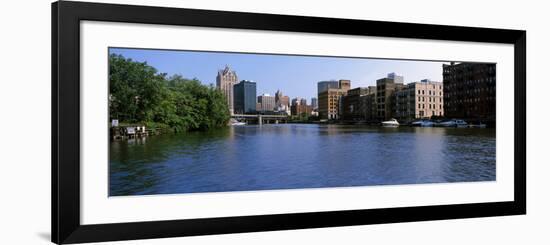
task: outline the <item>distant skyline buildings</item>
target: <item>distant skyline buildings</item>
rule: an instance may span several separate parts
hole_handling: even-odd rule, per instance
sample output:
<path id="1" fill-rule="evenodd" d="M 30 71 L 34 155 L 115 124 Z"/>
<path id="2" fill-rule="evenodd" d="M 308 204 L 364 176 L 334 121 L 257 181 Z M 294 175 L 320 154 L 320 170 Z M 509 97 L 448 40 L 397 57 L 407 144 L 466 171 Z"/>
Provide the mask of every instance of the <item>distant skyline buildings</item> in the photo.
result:
<path id="1" fill-rule="evenodd" d="M 218 70 L 218 72 L 216 78 L 216 84 L 217 88 L 219 88 L 226 97 L 227 104 L 230 112 L 232 115 L 234 111 L 234 101 L 233 86 L 237 83 L 238 79 L 236 72 L 234 71 L 226 64 L 224 69 Z"/>
<path id="2" fill-rule="evenodd" d="M 277 90 L 277 91 L 275 94 L 276 110 L 279 111 L 284 111 L 288 114 L 290 110 L 290 100 L 288 96 L 284 95 L 282 91 L 281 90 Z"/>
<path id="3" fill-rule="evenodd" d="M 251 81 L 244 80 L 234 85 L 234 114 L 249 114 L 256 113 L 256 105 L 257 101 L 256 90 L 256 83 Z"/>
<path id="4" fill-rule="evenodd" d="M 257 81 L 257 93 L 268 93 L 273 94 L 280 88 L 289 98 L 300 97 L 310 99 L 318 96 L 317 86 L 319 81 L 327 81 L 339 79 L 347 79 L 353 81 L 355 87 L 364 87 L 376 84 L 376 80 L 391 71 L 405 75 L 407 83 L 421 80 L 427 78 L 437 81 L 442 81 L 441 66 L 450 62 L 398 60 L 363 58 L 349 58 L 313 56 L 255 54 L 218 52 L 181 51 L 169 50 L 138 49 L 121 48 L 109 48 L 109 54 L 115 53 L 139 62 L 146 62 L 157 69 L 159 73 L 165 73 L 169 76 L 179 74 L 188 79 L 196 78 L 204 84 L 210 84 L 217 85 L 216 72 L 228 64 L 231 70 L 236 71 L 234 85 L 241 79 Z"/>
<path id="5" fill-rule="evenodd" d="M 313 109 L 317 109 L 318 107 L 318 101 L 316 97 L 312 97 L 314 98 L 311 98 L 311 105 Z"/>
<path id="6" fill-rule="evenodd" d="M 277 107 L 276 105 L 275 98 L 276 97 L 266 93 L 259 96 L 258 95 L 257 101 L 260 105 L 260 110 L 258 111 L 265 112 L 275 111 Z"/>

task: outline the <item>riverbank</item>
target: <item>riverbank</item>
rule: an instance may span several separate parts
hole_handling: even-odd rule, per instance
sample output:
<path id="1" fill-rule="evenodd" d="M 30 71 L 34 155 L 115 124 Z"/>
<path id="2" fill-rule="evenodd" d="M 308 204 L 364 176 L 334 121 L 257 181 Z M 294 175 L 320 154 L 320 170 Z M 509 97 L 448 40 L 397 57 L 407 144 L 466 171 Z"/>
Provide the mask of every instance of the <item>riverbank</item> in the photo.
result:
<path id="1" fill-rule="evenodd" d="M 171 127 L 165 124 L 148 122 L 146 123 L 128 123 L 124 122 L 116 126 L 110 126 L 110 136 L 111 140 L 119 140 L 135 138 L 139 138 L 170 133 L 179 133 L 188 132 Z M 487 124 L 475 123 L 470 122 L 462 125 L 443 124 L 453 119 L 442 119 L 440 120 L 418 120 L 414 122 L 422 121 L 431 123 L 425 124 L 415 124 L 411 122 L 399 124 L 399 127 L 451 127 L 474 128 L 495 128 L 495 124 L 491 123 Z M 290 120 L 283 123 L 274 123 L 277 124 L 288 124 L 337 125 L 377 126 L 381 126 L 381 122 L 375 121 L 363 121 L 329 120 Z M 234 125 L 228 124 L 227 126 L 215 128 L 214 129 L 231 127 L 234 126 L 243 126 L 241 125 Z M 209 130 L 191 130 L 199 132 Z M 255 124 L 246 124 L 249 125 L 257 125 Z"/>

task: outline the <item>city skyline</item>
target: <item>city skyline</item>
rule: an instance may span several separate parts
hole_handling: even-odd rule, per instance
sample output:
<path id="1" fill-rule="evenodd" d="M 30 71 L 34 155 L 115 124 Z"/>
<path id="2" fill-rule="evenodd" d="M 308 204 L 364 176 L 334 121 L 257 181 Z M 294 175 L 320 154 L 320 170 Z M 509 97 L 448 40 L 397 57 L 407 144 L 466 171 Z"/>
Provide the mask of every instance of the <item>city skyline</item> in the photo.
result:
<path id="1" fill-rule="evenodd" d="M 321 81 L 345 79 L 353 82 L 355 87 L 363 87 L 375 85 L 377 79 L 386 77 L 388 73 L 394 72 L 405 77 L 405 83 L 415 82 L 425 79 L 437 81 L 442 81 L 441 65 L 449 62 L 398 60 L 379 59 L 369 58 L 349 58 L 317 56 L 283 55 L 213 52 L 162 50 L 119 48 L 109 48 L 109 54 L 118 54 L 139 62 L 146 62 L 157 69 L 159 73 L 166 73 L 170 76 L 178 74 L 190 79 L 196 78 L 204 84 L 216 85 L 216 74 L 227 65 L 237 73 L 238 81 L 247 80 L 256 82 L 258 94 L 269 94 L 274 95 L 277 90 L 281 90 L 291 98 L 299 97 L 309 99 L 317 97 L 317 83 Z"/>

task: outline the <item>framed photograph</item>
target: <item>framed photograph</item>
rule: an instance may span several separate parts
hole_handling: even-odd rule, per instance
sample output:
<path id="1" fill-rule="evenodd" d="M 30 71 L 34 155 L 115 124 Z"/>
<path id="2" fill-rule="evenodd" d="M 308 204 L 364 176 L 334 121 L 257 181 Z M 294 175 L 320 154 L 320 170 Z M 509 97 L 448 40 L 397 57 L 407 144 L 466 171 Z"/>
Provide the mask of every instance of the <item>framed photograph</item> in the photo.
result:
<path id="1" fill-rule="evenodd" d="M 58 244 L 358 225 L 526 214 L 525 120 L 526 31 L 375 21 L 122 5 L 61 1 L 52 4 L 52 241 Z"/>

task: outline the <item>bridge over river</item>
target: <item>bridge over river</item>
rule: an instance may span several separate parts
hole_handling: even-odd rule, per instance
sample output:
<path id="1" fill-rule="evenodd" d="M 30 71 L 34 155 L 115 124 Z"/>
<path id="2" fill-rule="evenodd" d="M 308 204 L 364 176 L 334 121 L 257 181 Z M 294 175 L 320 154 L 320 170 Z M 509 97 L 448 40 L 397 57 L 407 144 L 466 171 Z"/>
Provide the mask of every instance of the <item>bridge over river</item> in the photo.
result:
<path id="1" fill-rule="evenodd" d="M 234 114 L 230 117 L 241 121 L 246 121 L 248 124 L 255 123 L 260 125 L 266 123 L 264 124 L 276 123 L 274 124 L 282 123 L 286 123 L 288 120 L 289 116 L 287 115 L 266 115 L 258 114 L 254 115 L 250 114 Z"/>

